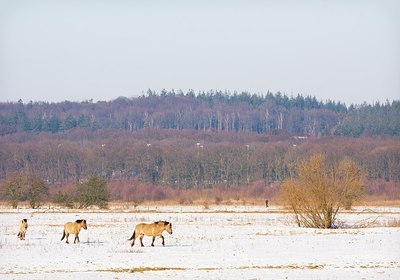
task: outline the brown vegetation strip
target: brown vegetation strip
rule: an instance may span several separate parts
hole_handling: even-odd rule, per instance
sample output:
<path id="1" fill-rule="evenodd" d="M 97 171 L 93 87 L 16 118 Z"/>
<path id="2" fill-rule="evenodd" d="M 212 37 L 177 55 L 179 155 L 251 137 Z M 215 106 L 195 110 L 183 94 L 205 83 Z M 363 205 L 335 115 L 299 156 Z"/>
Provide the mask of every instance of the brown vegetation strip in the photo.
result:
<path id="1" fill-rule="evenodd" d="M 311 264 L 305 265 L 301 265 L 292 264 L 288 265 L 278 265 L 256 266 L 224 267 L 226 268 L 218 267 L 206 267 L 194 268 L 172 267 L 148 267 L 126 268 L 109 269 L 89 270 L 63 270 L 63 269 L 48 271 L 44 271 L 35 273 L 33 274 L 53 273 L 83 273 L 88 272 L 121 273 L 142 273 L 147 272 L 170 271 L 211 271 L 234 270 L 270 269 L 289 269 L 293 270 L 324 269 L 326 265 Z M 384 264 L 380 263 L 374 264 L 374 263 L 358 265 L 340 266 L 334 266 L 335 269 L 345 268 L 346 269 L 355 269 L 359 268 L 364 269 L 375 269 L 396 268 L 400 268 L 399 264 L 396 262 L 391 262 L 388 264 Z M 0 275 L 21 275 L 32 274 L 31 272 L 17 272 L 10 270 L 12 271 L 1 271 Z"/>
<path id="2" fill-rule="evenodd" d="M 136 268 L 130 268 L 112 269 L 96 270 L 96 272 L 106 272 L 125 273 L 141 273 L 151 271 L 168 271 L 173 270 L 171 271 L 176 271 L 189 270 L 185 268 L 169 267 L 138 267 Z"/>
<path id="3" fill-rule="evenodd" d="M 235 269 L 239 270 L 258 269 L 323 269 L 325 265 L 308 264 L 310 265 L 279 265 L 275 266 L 271 265 L 265 266 L 247 266 L 235 267 L 223 268 L 213 267 L 193 268 L 171 267 L 148 267 L 126 268 L 121 269 L 99 270 L 95 270 L 98 272 L 104 272 L 127 273 L 139 273 L 159 271 L 188 271 L 192 270 L 203 271 L 210 271 L 231 269 L 235 270 Z"/>

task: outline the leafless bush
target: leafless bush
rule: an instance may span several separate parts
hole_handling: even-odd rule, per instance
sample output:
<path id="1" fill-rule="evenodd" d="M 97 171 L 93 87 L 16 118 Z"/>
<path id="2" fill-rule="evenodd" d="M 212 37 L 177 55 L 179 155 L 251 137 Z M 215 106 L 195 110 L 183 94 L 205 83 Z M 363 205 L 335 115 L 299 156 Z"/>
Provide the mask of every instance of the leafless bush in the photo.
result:
<path id="1" fill-rule="evenodd" d="M 350 208 L 353 202 L 357 200 L 361 195 L 363 190 L 361 169 L 352 161 L 344 159 L 337 163 L 328 163 L 323 155 L 319 154 L 312 156 L 298 165 L 297 172 L 297 178 L 293 179 L 285 180 L 282 186 L 282 195 L 283 199 L 294 213 L 296 223 L 300 226 L 316 228 L 334 228 L 337 214 L 341 207 Z"/>
<path id="2" fill-rule="evenodd" d="M 48 192 L 48 188 L 45 183 L 42 179 L 32 174 L 18 173 L 14 173 L 6 182 L 6 187 L 5 189 L 6 195 L 11 204 L 13 208 L 17 207 L 19 202 L 25 201 L 29 201 L 29 203 L 32 208 L 36 208 L 40 206 L 41 202 L 47 200 Z"/>

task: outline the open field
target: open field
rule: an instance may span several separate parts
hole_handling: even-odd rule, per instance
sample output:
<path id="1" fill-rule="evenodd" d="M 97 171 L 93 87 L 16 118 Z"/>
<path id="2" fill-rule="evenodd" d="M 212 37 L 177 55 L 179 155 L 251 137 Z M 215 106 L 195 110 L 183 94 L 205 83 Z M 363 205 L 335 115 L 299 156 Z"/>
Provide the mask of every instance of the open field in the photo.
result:
<path id="1" fill-rule="evenodd" d="M 109 210 L 95 210 L 85 211 L 54 208 L 33 210 L 0 208 L 0 279 L 69 279 L 78 278 L 117 279 L 279 279 L 295 279 L 396 279 L 400 273 L 400 207 L 359 206 L 340 214 L 342 228 L 329 230 L 298 228 L 291 220 L 292 216 L 279 207 L 266 208 L 259 206 L 198 206 L 140 206 L 136 208 L 127 206 L 113 207 Z M 156 239 L 155 247 L 150 247 L 151 237 L 144 237 L 145 247 L 141 248 L 137 239 L 134 249 L 130 247 L 130 242 L 126 240 L 131 236 L 136 223 L 157 221 L 166 220 L 172 222 L 174 234 L 164 233 L 166 246 L 162 247 L 160 239 Z M 65 244 L 61 239 L 64 222 L 83 218 L 88 221 L 88 230 L 80 233 L 81 244 Z M 25 242 L 17 239 L 18 221 L 23 218 L 28 218 L 29 226 Z"/>

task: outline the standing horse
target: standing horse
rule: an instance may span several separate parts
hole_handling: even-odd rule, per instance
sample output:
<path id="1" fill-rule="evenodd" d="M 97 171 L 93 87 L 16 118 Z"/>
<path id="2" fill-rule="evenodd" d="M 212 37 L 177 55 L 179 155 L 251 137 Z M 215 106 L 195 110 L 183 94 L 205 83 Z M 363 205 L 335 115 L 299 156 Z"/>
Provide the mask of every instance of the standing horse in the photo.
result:
<path id="1" fill-rule="evenodd" d="M 28 226 L 27 219 L 22 219 L 19 224 L 19 232 L 17 236 L 21 239 L 19 240 L 25 240 L 25 236 L 27 231 Z"/>
<path id="2" fill-rule="evenodd" d="M 171 234 L 173 233 L 172 228 L 172 223 L 164 221 L 159 221 L 151 224 L 147 224 L 143 223 L 137 224 L 133 233 L 133 234 L 129 240 L 132 240 L 131 247 L 133 247 L 135 243 L 135 239 L 140 236 L 140 242 L 142 247 L 144 246 L 142 241 L 144 236 L 151 236 L 153 237 L 152 241 L 151 246 L 154 246 L 154 242 L 157 235 L 158 236 L 162 238 L 162 245 L 165 246 L 164 238 L 162 234 L 164 230 Z"/>
<path id="3" fill-rule="evenodd" d="M 78 236 L 81 229 L 82 228 L 84 228 L 86 231 L 87 227 L 86 220 L 82 219 L 84 220 L 77 220 L 74 222 L 67 222 L 64 226 L 63 237 L 62 235 L 61 242 L 66 236 L 66 243 L 69 244 L 68 238 L 70 234 L 75 234 L 74 244 L 77 240 L 78 244 L 80 241 Z"/>

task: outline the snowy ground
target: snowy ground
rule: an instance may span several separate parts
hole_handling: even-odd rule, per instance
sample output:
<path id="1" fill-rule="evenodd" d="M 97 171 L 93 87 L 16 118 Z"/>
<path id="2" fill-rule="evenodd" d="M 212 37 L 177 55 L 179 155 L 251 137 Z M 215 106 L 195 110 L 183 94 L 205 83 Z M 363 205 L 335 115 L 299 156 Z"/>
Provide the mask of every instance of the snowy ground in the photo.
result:
<path id="1" fill-rule="evenodd" d="M 322 230 L 299 228 L 291 222 L 291 215 L 277 208 L 266 208 L 254 206 L 212 206 L 206 210 L 202 207 L 169 206 L 165 207 L 140 207 L 136 209 L 124 207 L 107 211 L 71 211 L 55 209 L 40 209 L 35 211 L 28 209 L 0 209 L 0 279 L 9 279 L 193 279 L 382 279 L 398 279 L 400 272 L 400 228 L 378 227 L 393 218 L 400 219 L 400 208 L 357 208 L 353 211 L 340 214 L 339 219 L 346 225 L 351 225 L 356 228 Z M 156 221 L 165 220 L 172 222 L 174 234 L 164 233 L 166 246 L 162 247 L 161 240 L 156 239 L 155 247 L 150 247 L 151 237 L 145 237 L 143 249 L 137 241 L 133 249 L 127 239 L 131 236 L 135 223 Z M 87 219 L 89 229 L 80 233 L 81 244 L 65 244 L 61 239 L 64 222 Z M 23 218 L 28 218 L 29 226 L 25 242 L 17 239 L 18 221 Z"/>

